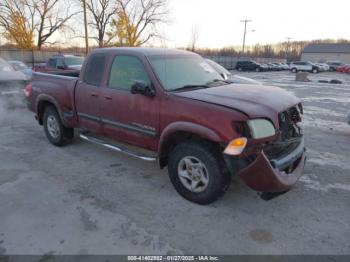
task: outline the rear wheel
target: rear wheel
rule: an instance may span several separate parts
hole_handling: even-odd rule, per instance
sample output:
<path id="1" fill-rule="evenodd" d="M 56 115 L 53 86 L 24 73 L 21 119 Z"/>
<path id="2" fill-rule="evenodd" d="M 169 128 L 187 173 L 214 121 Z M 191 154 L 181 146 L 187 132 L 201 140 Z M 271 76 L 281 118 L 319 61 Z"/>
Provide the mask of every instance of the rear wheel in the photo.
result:
<path id="1" fill-rule="evenodd" d="M 312 73 L 316 74 L 320 72 L 319 71 L 317 68 L 313 68 L 315 69 L 312 69 Z"/>
<path id="2" fill-rule="evenodd" d="M 256 69 L 256 72 L 260 72 L 261 70 L 258 66 Z"/>
<path id="3" fill-rule="evenodd" d="M 297 73 L 299 71 L 295 68 L 293 68 L 290 70 L 294 73 Z"/>
<path id="4" fill-rule="evenodd" d="M 190 201 L 203 205 L 209 204 L 215 201 L 223 195 L 229 185 L 230 179 L 230 175 L 225 170 L 223 162 L 218 151 L 214 146 L 206 142 L 200 143 L 191 141 L 182 143 L 176 146 L 172 152 L 170 152 L 168 170 L 171 181 L 176 190 L 181 196 Z"/>
<path id="5" fill-rule="evenodd" d="M 240 67 L 238 67 L 237 69 L 238 71 L 242 71 L 244 70 Z"/>
<path id="6" fill-rule="evenodd" d="M 43 118 L 43 124 L 45 133 L 48 139 L 53 145 L 58 146 L 62 146 L 68 141 L 72 140 L 73 138 L 74 130 L 71 128 L 67 128 L 63 126 L 62 122 L 58 113 L 54 107 L 52 106 L 48 106 L 45 110 Z"/>

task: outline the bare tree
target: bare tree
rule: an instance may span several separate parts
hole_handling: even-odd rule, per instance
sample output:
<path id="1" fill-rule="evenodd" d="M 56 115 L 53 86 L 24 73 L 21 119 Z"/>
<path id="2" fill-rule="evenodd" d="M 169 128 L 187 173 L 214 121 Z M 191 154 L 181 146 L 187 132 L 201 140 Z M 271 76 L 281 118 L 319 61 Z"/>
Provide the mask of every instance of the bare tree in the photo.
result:
<path id="1" fill-rule="evenodd" d="M 13 41 L 21 48 L 28 48 L 32 47 L 35 27 L 35 21 L 36 9 L 27 5 L 27 0 L 3 0 L 0 4 L 0 26 L 4 31 L 4 35 L 8 40 Z"/>
<path id="2" fill-rule="evenodd" d="M 0 26 L 4 28 L 9 33 L 9 23 L 11 15 L 16 14 L 23 18 L 24 27 L 31 31 L 35 31 L 37 38 L 37 47 L 40 51 L 41 48 L 55 32 L 69 27 L 67 23 L 72 17 L 80 12 L 72 12 L 70 8 L 58 0 L 1 0 L 0 9 Z"/>
<path id="3" fill-rule="evenodd" d="M 31 0 L 34 7 L 39 15 L 38 17 L 39 19 L 37 27 L 38 38 L 37 45 L 38 49 L 41 49 L 41 46 L 48 41 L 48 40 L 56 31 L 69 28 L 69 29 L 73 29 L 67 25 L 67 22 L 74 16 L 81 12 L 79 11 L 75 12 L 71 12 L 70 6 L 65 6 L 58 0 Z"/>
<path id="4" fill-rule="evenodd" d="M 118 38 L 118 45 L 135 46 L 140 46 L 147 43 L 153 38 L 161 36 L 157 32 L 157 26 L 166 22 L 166 15 L 168 14 L 167 5 L 167 0 L 116 0 L 118 5 L 117 17 L 112 24 L 112 31 L 108 33 L 112 37 Z"/>
<path id="5" fill-rule="evenodd" d="M 117 14 L 117 4 L 116 0 L 86 0 L 86 6 L 88 10 L 89 18 L 89 25 L 97 31 L 96 36 L 92 36 L 98 43 L 99 47 L 103 47 L 109 43 L 111 39 L 106 39 L 107 35 L 107 28 L 112 20 L 112 16 Z M 82 2 L 85 0 L 80 0 L 78 1 Z"/>

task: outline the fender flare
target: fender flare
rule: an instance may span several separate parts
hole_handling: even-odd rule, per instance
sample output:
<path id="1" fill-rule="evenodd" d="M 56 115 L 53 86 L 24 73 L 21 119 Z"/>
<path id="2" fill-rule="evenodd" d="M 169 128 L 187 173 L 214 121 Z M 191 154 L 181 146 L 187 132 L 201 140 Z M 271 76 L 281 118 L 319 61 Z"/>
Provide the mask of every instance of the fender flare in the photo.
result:
<path id="1" fill-rule="evenodd" d="M 161 158 L 165 156 L 164 152 L 166 152 L 168 148 L 166 148 L 170 145 L 168 143 L 169 139 L 174 133 L 179 132 L 186 132 L 217 143 L 224 142 L 221 138 L 218 133 L 207 127 L 197 124 L 189 122 L 181 121 L 177 121 L 179 122 L 174 122 L 168 125 L 163 131 L 160 137 L 158 146 L 159 158 Z"/>
<path id="2" fill-rule="evenodd" d="M 39 94 L 35 102 L 35 108 L 38 119 L 39 123 L 40 122 L 39 109 L 39 104 L 42 102 L 48 102 L 54 105 L 60 117 L 62 122 L 64 122 L 64 119 L 62 115 L 62 111 L 60 106 L 57 102 L 52 96 L 45 94 Z M 44 113 L 43 111 L 42 114 Z"/>

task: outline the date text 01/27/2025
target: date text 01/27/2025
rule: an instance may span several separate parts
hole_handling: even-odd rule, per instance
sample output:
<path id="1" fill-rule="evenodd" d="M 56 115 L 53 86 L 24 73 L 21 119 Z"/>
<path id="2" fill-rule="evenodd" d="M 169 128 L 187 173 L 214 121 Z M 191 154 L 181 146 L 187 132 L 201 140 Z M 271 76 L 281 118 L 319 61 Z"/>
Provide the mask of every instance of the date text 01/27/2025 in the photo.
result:
<path id="1" fill-rule="evenodd" d="M 219 257 L 215 256 L 211 256 L 203 255 L 204 256 L 198 255 L 200 256 L 128 256 L 127 259 L 129 261 L 219 261 Z"/>

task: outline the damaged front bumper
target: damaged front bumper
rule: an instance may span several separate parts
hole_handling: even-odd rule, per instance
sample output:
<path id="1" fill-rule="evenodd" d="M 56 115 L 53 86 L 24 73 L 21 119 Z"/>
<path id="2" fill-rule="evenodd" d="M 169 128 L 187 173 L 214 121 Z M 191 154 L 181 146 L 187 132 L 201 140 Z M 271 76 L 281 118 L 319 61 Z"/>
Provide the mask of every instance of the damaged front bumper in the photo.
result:
<path id="1" fill-rule="evenodd" d="M 306 160 L 306 154 L 305 150 L 304 139 L 302 139 L 299 145 L 292 151 L 282 157 L 274 159 L 268 159 L 268 158 L 262 149 L 261 153 L 260 153 L 255 160 L 237 172 L 238 176 L 252 189 L 261 192 L 269 192 L 273 193 L 289 191 L 297 181 L 302 174 Z"/>

